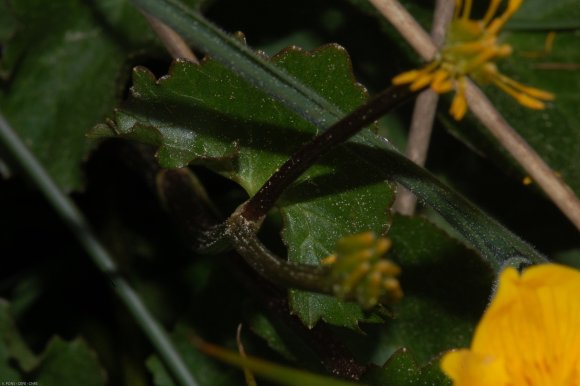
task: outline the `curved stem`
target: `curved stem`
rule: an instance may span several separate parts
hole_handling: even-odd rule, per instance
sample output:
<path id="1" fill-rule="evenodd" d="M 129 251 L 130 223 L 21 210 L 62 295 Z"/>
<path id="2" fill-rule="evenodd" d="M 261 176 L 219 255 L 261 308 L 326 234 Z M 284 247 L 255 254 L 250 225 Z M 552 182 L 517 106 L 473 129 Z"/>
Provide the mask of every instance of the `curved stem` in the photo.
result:
<path id="1" fill-rule="evenodd" d="M 331 281 L 329 279 L 329 271 L 326 267 L 292 263 L 278 257 L 266 248 L 259 240 L 257 236 L 262 220 L 255 221 L 249 220 L 241 214 L 246 205 L 242 205 L 239 209 L 234 212 L 226 222 L 226 235 L 232 242 L 236 250 L 256 272 L 268 280 L 287 287 L 329 294 L 333 294 Z"/>
<path id="2" fill-rule="evenodd" d="M 421 90 L 413 92 L 406 86 L 391 86 L 375 96 L 366 104 L 358 108 L 304 145 L 298 150 L 267 180 L 256 194 L 246 202 L 241 213 L 248 220 L 256 221 L 266 215 L 286 188 L 319 159 L 327 151 L 341 144 L 361 130 L 385 114 L 409 99 Z"/>
<path id="3" fill-rule="evenodd" d="M 149 339 L 179 383 L 184 386 L 196 386 L 197 383 L 180 355 L 161 325 L 157 321 L 148 310 L 138 294 L 118 272 L 116 264 L 108 252 L 93 233 L 86 219 L 69 197 L 62 192 L 41 164 L 12 129 L 0 112 L 0 140 L 6 147 L 13 159 L 42 193 L 84 248 L 96 266 L 111 282 L 119 298 L 125 305 L 145 334 Z"/>

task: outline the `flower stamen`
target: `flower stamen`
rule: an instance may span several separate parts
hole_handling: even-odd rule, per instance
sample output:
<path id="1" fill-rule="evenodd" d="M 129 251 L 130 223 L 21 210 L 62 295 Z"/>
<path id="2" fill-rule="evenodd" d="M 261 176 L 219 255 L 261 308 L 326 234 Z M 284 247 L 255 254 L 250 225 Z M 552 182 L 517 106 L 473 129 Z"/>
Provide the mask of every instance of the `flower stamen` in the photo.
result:
<path id="1" fill-rule="evenodd" d="M 463 9 L 461 17 L 462 19 L 467 20 L 469 17 L 471 13 L 473 2 L 472 0 L 465 0 L 463 3 Z"/>
<path id="2" fill-rule="evenodd" d="M 524 0 L 509 0 L 507 8 L 503 14 L 492 21 L 488 28 L 486 29 L 486 33 L 492 35 L 496 35 L 499 31 L 520 7 L 523 1 Z"/>
<path id="3" fill-rule="evenodd" d="M 482 20 L 484 26 L 487 26 L 492 19 L 493 17 L 496 13 L 502 0 L 491 0 L 490 5 L 488 8 L 484 17 Z"/>
<path id="4" fill-rule="evenodd" d="M 554 100 L 554 94 L 534 88 L 525 86 L 499 73 L 494 63 L 498 59 L 512 55 L 512 47 L 508 44 L 499 44 L 497 36 L 498 32 L 520 7 L 523 0 L 508 0 L 506 9 L 501 15 L 496 15 L 502 0 L 491 0 L 488 8 L 482 20 L 473 20 L 469 19 L 473 4 L 473 0 L 456 0 L 455 18 L 450 25 L 447 42 L 435 60 L 419 70 L 414 70 L 403 73 L 392 79 L 395 85 L 409 84 L 412 91 L 417 91 L 429 85 L 436 92 L 441 94 L 456 89 L 456 94 L 451 104 L 450 112 L 455 119 L 459 120 L 464 116 L 467 110 L 467 102 L 465 96 L 465 76 L 470 75 L 479 81 L 493 84 L 512 97 L 523 106 L 533 109 L 545 109 L 545 101 Z"/>

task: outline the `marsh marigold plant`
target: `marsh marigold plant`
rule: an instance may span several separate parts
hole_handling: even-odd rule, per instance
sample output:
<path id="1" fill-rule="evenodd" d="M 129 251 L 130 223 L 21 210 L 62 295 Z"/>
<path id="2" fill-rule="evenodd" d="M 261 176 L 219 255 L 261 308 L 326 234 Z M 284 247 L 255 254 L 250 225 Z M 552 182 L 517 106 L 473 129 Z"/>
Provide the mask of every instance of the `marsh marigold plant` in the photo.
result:
<path id="1" fill-rule="evenodd" d="M 514 268 L 508 268 L 501 274 L 497 294 L 477 327 L 470 349 L 457 350 L 447 353 L 441 361 L 442 370 L 453 380 L 453 386 L 580 386 L 580 271 L 575 269 L 554 264 L 546 264 L 528 268 L 521 276 Z"/>
<path id="2" fill-rule="evenodd" d="M 449 27 L 445 45 L 435 59 L 423 68 L 402 73 L 393 79 L 395 85 L 410 84 L 410 89 L 415 91 L 429 85 L 436 93 L 445 93 L 455 89 L 456 93 L 451 104 L 450 113 L 456 120 L 461 120 L 467 111 L 467 103 L 465 94 L 466 82 L 466 76 L 470 75 L 477 81 L 484 84 L 493 84 L 514 98 L 522 105 L 534 109 L 545 109 L 545 102 L 554 99 L 553 94 L 548 92 L 524 85 L 500 73 L 495 63 L 497 59 L 511 55 L 512 49 L 511 45 L 499 43 L 498 34 L 505 24 L 519 8 L 523 0 L 508 0 L 505 11 L 498 15 L 498 10 L 503 0 L 491 0 L 489 7 L 481 20 L 474 20 L 470 18 L 472 6 L 472 0 L 456 0 L 455 16 Z"/>

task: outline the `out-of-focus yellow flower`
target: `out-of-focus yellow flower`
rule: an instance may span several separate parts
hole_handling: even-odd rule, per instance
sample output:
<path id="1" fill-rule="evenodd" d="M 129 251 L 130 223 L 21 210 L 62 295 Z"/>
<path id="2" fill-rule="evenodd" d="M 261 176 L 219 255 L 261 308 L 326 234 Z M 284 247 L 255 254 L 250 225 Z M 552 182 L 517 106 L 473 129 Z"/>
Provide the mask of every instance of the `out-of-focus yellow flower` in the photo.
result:
<path id="1" fill-rule="evenodd" d="M 371 308 L 380 301 L 388 303 L 394 303 L 402 299 L 403 293 L 396 277 L 401 273 L 400 267 L 384 256 L 391 247 L 391 241 L 383 237 L 378 237 L 372 232 L 365 232 L 360 234 L 350 235 L 342 238 L 338 241 L 335 253 L 324 259 L 322 263 L 331 269 L 330 274 L 333 283 L 333 291 L 339 298 L 355 298 L 363 308 Z"/>
<path id="2" fill-rule="evenodd" d="M 507 6 L 504 12 L 496 17 L 497 12 L 502 0 L 490 0 L 489 7 L 482 20 L 474 20 L 470 19 L 472 0 L 455 0 L 456 4 L 454 19 L 450 24 L 445 44 L 435 60 L 420 70 L 414 70 L 402 73 L 393 79 L 394 85 L 410 84 L 411 90 L 418 90 L 428 85 L 437 93 L 445 93 L 454 89 L 456 93 L 451 106 L 450 113 L 457 120 L 462 119 L 467 110 L 467 103 L 465 95 L 465 76 L 470 75 L 476 80 L 482 83 L 492 83 L 515 99 L 524 106 L 534 109 L 545 109 L 544 101 L 554 100 L 553 93 L 526 86 L 507 77 L 499 72 L 494 61 L 512 54 L 512 46 L 498 43 L 498 33 L 504 25 L 519 8 L 523 0 L 508 0 Z"/>
<path id="3" fill-rule="evenodd" d="M 520 276 L 514 268 L 508 268 L 501 275 L 497 293 L 477 328 L 470 348 L 448 352 L 441 361 L 442 370 L 453 380 L 453 386 L 580 386 L 580 271 L 555 264 L 546 264 L 529 268 Z"/>

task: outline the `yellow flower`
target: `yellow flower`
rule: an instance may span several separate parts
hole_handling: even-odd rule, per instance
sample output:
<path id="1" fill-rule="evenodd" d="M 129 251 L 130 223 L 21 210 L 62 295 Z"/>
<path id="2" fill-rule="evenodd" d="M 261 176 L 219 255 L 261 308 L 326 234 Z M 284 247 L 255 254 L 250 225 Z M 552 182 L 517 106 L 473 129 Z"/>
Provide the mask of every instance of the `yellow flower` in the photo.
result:
<path id="1" fill-rule="evenodd" d="M 508 268 L 501 274 L 497 293 L 477 328 L 470 348 L 448 352 L 441 361 L 442 370 L 453 380 L 453 386 L 580 386 L 580 271 L 555 264 L 546 264 L 529 268 L 520 276 L 514 268 Z"/>
<path id="2" fill-rule="evenodd" d="M 418 90 L 429 85 L 436 93 L 445 93 L 454 89 L 456 93 L 451 106 L 450 113 L 457 120 L 462 119 L 467 110 L 467 103 L 465 95 L 465 76 L 470 75 L 476 80 L 482 83 L 491 83 L 514 98 L 522 105 L 534 109 L 542 109 L 546 106 L 543 101 L 554 100 L 554 94 L 526 86 L 511 79 L 499 72 L 494 61 L 512 54 L 512 47 L 507 44 L 499 44 L 497 35 L 504 25 L 519 8 L 523 0 L 509 0 L 505 11 L 501 15 L 495 16 L 502 0 L 490 0 L 489 7 L 482 20 L 473 20 L 469 18 L 472 6 L 472 0 L 456 0 L 455 16 L 449 28 L 445 45 L 435 60 L 420 70 L 414 70 L 402 73 L 393 79 L 394 85 L 410 84 L 410 90 Z"/>

